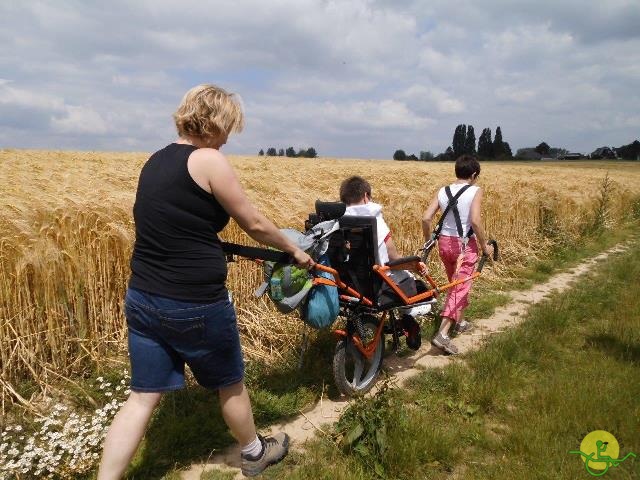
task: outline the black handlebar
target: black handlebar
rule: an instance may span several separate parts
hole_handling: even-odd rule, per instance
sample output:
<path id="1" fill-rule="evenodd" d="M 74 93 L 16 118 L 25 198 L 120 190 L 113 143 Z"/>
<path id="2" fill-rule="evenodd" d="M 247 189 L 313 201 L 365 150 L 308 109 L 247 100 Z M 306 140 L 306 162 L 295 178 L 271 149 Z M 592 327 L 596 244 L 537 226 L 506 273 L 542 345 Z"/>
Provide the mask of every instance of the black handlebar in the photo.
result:
<path id="1" fill-rule="evenodd" d="M 287 253 L 275 250 L 256 247 L 253 247 L 226 242 L 222 242 L 222 248 L 224 252 L 228 257 L 231 256 L 236 255 L 252 259 L 256 259 L 280 263 L 295 263 L 294 258 Z"/>
<path id="2" fill-rule="evenodd" d="M 436 244 L 436 242 L 434 239 L 430 239 L 429 241 L 424 244 L 423 248 L 418 250 L 416 253 L 422 252 L 420 256 L 420 258 L 421 262 L 426 264 L 428 260 L 429 255 L 431 251 Z"/>
<path id="3" fill-rule="evenodd" d="M 494 246 L 493 259 L 495 261 L 499 260 L 499 250 L 497 241 L 492 239 L 487 242 L 487 244 Z M 477 267 L 477 272 L 481 272 L 488 258 L 488 256 L 483 254 L 481 257 Z"/>

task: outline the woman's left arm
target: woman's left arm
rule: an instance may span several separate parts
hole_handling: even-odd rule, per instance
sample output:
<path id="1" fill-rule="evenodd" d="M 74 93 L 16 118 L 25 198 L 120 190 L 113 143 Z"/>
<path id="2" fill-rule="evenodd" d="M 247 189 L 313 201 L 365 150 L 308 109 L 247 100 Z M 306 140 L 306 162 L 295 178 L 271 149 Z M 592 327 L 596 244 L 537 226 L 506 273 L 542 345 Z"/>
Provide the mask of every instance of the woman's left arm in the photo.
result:
<path id="1" fill-rule="evenodd" d="M 212 193 L 225 210 L 250 237 L 259 242 L 278 249 L 290 254 L 300 266 L 309 267 L 314 263 L 311 257 L 295 245 L 286 237 L 280 231 L 277 227 L 258 210 L 248 198 L 227 159 L 219 151 L 211 149 L 200 149 L 192 154 L 197 166 L 206 177 Z"/>

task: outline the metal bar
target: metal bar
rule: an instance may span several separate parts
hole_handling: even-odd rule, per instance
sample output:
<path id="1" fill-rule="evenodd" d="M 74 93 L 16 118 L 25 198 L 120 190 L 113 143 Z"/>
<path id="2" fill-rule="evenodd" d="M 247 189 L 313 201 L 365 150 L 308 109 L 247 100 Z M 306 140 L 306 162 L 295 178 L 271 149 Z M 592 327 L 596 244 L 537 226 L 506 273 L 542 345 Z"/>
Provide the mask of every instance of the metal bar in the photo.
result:
<path id="1" fill-rule="evenodd" d="M 293 258 L 287 253 L 275 250 L 263 248 L 241 245 L 228 242 L 222 242 L 222 248 L 225 254 L 236 255 L 253 259 L 257 259 L 279 263 L 293 263 Z"/>

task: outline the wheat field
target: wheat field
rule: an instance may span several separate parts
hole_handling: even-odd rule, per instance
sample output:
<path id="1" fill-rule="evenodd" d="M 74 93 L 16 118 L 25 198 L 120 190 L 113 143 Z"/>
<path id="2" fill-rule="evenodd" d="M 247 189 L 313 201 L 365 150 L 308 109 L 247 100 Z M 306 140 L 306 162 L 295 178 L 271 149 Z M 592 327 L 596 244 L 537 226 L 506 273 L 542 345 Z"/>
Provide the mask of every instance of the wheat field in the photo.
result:
<path id="1" fill-rule="evenodd" d="M 78 375 L 88 374 L 108 358 L 121 358 L 126 349 L 126 329 L 122 308 L 129 270 L 129 258 L 134 238 L 132 211 L 138 174 L 149 154 L 145 153 L 72 152 L 0 150 L 0 352 L 2 397 L 27 401 L 20 393 L 24 382 L 41 386 L 40 393 L 61 379 L 72 381 Z M 617 228 L 640 196 L 640 163 L 513 163 L 483 163 L 480 184 L 485 191 L 483 214 L 487 233 L 500 241 L 504 259 L 489 276 L 511 276 L 514 267 L 560 243 L 575 240 L 593 217 L 606 175 L 612 182 L 602 219 L 604 228 Z M 400 253 L 410 255 L 422 244 L 420 221 L 422 212 L 439 187 L 453 180 L 453 164 L 342 159 L 302 159 L 231 156 L 231 160 L 251 200 L 280 227 L 301 228 L 316 199 L 335 200 L 341 179 L 354 174 L 364 175 L 373 186 L 373 199 L 384 206 L 384 214 Z M 234 295 L 246 358 L 275 363 L 298 345 L 302 323 L 293 315 L 278 315 L 265 299 L 256 300 L 252 294 L 261 281 L 260 267 L 246 260 L 230 265 L 228 285 Z M 252 242 L 232 221 L 221 235 L 224 240 L 248 244 Z M 430 267 L 439 273 L 436 255 Z"/>

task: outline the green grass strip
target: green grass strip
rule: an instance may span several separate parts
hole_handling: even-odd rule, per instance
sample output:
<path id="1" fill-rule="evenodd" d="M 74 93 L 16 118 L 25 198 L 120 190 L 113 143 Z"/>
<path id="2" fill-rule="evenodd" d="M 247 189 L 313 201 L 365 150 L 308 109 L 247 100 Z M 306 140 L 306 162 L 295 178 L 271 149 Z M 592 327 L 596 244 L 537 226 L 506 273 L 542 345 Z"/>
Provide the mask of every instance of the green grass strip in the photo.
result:
<path id="1" fill-rule="evenodd" d="M 406 389 L 387 391 L 373 398 L 357 401 L 343 416 L 333 437 L 314 441 L 303 455 L 292 455 L 283 466 L 275 467 L 268 478 L 321 479 L 417 478 L 512 479 L 570 479 L 591 478 L 578 455 L 570 454 L 569 450 L 579 450 L 582 439 L 591 431 L 604 430 L 611 433 L 621 445 L 621 457 L 632 451 L 638 455 L 609 470 L 603 478 L 626 479 L 640 478 L 640 281 L 640 245 L 636 242 L 630 249 L 599 264 L 573 288 L 532 307 L 524 323 L 508 332 L 495 336 L 479 350 L 468 355 L 465 362 L 419 374 Z"/>

